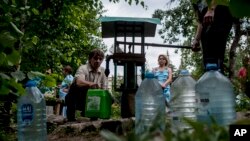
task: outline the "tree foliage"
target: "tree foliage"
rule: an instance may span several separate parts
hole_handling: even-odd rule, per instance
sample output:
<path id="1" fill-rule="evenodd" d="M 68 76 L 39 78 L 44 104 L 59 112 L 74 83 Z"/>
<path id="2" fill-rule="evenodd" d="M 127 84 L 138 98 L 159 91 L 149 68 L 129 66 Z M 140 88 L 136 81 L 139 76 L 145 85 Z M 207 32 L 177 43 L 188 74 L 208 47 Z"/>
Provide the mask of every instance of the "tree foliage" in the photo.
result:
<path id="1" fill-rule="evenodd" d="M 127 1 L 129 5 L 133 4 L 134 1 L 137 6 L 139 4 L 144 7 L 145 5 L 144 6 L 144 1 L 142 0 L 125 0 L 126 3 Z M 120 2 L 120 0 L 108 0 L 111 2 L 116 3 Z"/>
<path id="2" fill-rule="evenodd" d="M 10 111 L 11 103 L 16 101 L 19 96 L 25 93 L 23 84 L 29 79 L 40 77 L 44 86 L 56 86 L 54 75 L 47 75 L 43 74 L 47 69 L 51 69 L 53 73 L 57 73 L 58 77 L 62 71 L 61 68 L 65 65 L 70 65 L 74 68 L 77 68 L 81 63 L 85 63 L 87 59 L 87 54 L 94 48 L 101 48 L 105 50 L 105 47 L 100 37 L 100 23 L 98 19 L 102 12 L 103 7 L 101 1 L 97 0 L 26 0 L 4 0 L 0 2 L 0 68 L 0 111 L 1 115 L 0 123 L 1 129 L 8 128 L 10 121 Z"/>
<path id="3" fill-rule="evenodd" d="M 191 4 L 190 1 L 183 0 L 179 0 L 176 4 L 177 6 L 171 8 L 166 10 L 159 9 L 154 12 L 153 17 L 159 18 L 162 20 L 163 24 L 162 29 L 159 30 L 159 34 L 160 34 L 162 39 L 164 39 L 164 42 L 170 44 L 177 43 L 181 41 L 182 41 L 184 45 L 190 46 L 191 42 L 196 30 L 196 18 Z M 202 72 L 201 61 L 201 53 L 195 54 L 190 50 L 185 49 L 181 49 L 181 62 L 180 69 L 188 69 L 188 66 L 194 66 L 198 75 L 197 78 L 199 77 L 199 73 Z M 171 2 L 176 1 L 174 0 Z"/>
<path id="4" fill-rule="evenodd" d="M 174 2 L 175 6 L 172 6 L 172 8 L 165 10 L 159 9 L 155 11 L 153 16 L 161 19 L 163 23 L 163 26 L 159 33 L 164 40 L 166 42 L 170 44 L 175 43 L 182 41 L 184 45 L 191 45 L 192 40 L 194 36 L 196 29 L 196 24 L 197 24 L 193 9 L 190 3 L 198 0 L 185 1 L 187 0 L 168 0 L 172 3 Z M 227 61 L 225 65 L 228 69 L 228 74 L 230 78 L 233 78 L 235 73 L 235 69 L 237 70 L 241 64 L 241 57 L 249 54 L 248 48 L 249 40 L 248 34 L 249 32 L 249 20 L 248 16 L 249 12 L 246 12 L 246 7 L 250 8 L 250 4 L 246 5 L 240 10 L 239 6 L 248 3 L 244 0 L 237 1 L 231 0 L 232 1 L 226 0 L 214 0 L 218 4 L 228 5 L 230 7 L 231 11 L 236 18 L 240 18 L 239 22 L 236 22 L 232 31 L 231 30 L 230 39 L 228 43 L 226 56 L 225 57 Z M 182 57 L 181 64 L 180 68 L 195 68 L 193 72 L 194 75 L 197 79 L 202 74 L 203 70 L 202 64 L 201 59 L 202 61 L 202 56 L 201 52 L 197 53 L 193 53 L 191 50 L 181 49 Z M 212 0 L 206 0 L 210 4 Z M 238 56 L 235 54 L 242 54 Z"/>
<path id="5" fill-rule="evenodd" d="M 61 70 L 64 65 L 71 65 L 75 71 L 81 63 L 86 63 L 88 54 L 93 48 L 100 48 L 105 51 L 107 47 L 103 44 L 100 34 L 101 36 L 99 17 L 101 16 L 103 7 L 101 0 L 1 0 L 0 3 L 0 65 L 0 111 L 1 115 L 0 124 L 0 130 L 5 129 L 10 121 L 10 111 L 11 103 L 16 100 L 17 97 L 25 93 L 23 84 L 25 83 L 27 79 L 32 79 L 38 76 L 43 79 L 42 84 L 49 87 L 57 85 L 54 76 L 60 77 L 62 70 Z M 144 6 L 144 1 L 138 0 L 124 0 L 130 4 L 134 3 Z M 47 69 L 51 69 L 54 74 L 50 75 L 43 74 Z M 119 0 L 110 0 L 110 2 L 119 2 Z"/>
<path id="6" fill-rule="evenodd" d="M 87 55 L 91 49 L 98 47 L 104 49 L 106 48 L 100 37 L 100 23 L 98 19 L 101 15 L 103 6 L 101 1 L 97 0 L 38 0 L 34 1 L 30 0 L 5 0 L 0 2 L 1 19 L 0 42 L 1 49 L 0 54 L 1 59 L 0 64 L 2 76 L 0 81 L 4 84 L 11 81 L 3 81 L 7 78 L 20 81 L 24 80 L 26 76 L 22 80 L 18 80 L 16 76 L 25 74 L 31 71 L 39 71 L 44 73 L 46 69 L 51 69 L 55 73 L 61 73 L 61 68 L 65 65 L 70 65 L 74 68 L 77 68 L 81 63 L 85 63 L 87 59 Z M 8 93 L 9 83 L 1 87 L 2 92 Z M 13 78 L 8 74 L 15 71 L 17 75 Z M 17 87 L 18 83 L 14 84 L 10 84 L 14 87 Z"/>

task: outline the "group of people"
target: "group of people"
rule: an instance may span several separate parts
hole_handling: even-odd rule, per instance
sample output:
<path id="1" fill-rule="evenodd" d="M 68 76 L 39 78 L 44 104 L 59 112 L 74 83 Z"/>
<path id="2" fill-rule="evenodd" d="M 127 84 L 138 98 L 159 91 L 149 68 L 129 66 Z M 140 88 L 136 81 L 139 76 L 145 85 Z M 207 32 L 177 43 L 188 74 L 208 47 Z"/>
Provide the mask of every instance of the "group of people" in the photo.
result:
<path id="1" fill-rule="evenodd" d="M 196 32 L 195 37 L 192 44 L 192 51 L 196 52 L 202 50 L 203 58 L 204 72 L 207 71 L 205 66 L 209 63 L 213 63 L 217 64 L 219 71 L 224 74 L 224 59 L 226 47 L 227 40 L 235 18 L 232 16 L 228 6 L 224 5 L 218 5 L 215 0 L 212 0 L 209 5 L 206 0 L 198 0 L 192 3 L 192 4 L 197 17 L 198 26 Z M 159 55 L 158 59 L 159 67 L 153 69 L 153 70 L 163 89 L 163 93 L 166 100 L 167 106 L 171 98 L 170 89 L 170 84 L 172 81 L 173 76 L 172 75 L 172 70 L 168 66 L 168 61 L 166 55 Z M 200 48 L 200 41 L 201 45 L 202 48 Z"/>
<path id="2" fill-rule="evenodd" d="M 232 15 L 230 11 L 228 6 L 224 5 L 218 5 L 215 0 L 211 0 L 209 5 L 206 0 L 198 0 L 192 3 L 197 19 L 198 24 L 196 32 L 195 37 L 192 44 L 192 51 L 197 52 L 202 50 L 203 58 L 204 72 L 207 71 L 205 66 L 209 63 L 213 63 L 217 64 L 219 71 L 224 74 L 224 59 L 227 41 L 228 37 L 234 21 L 237 21 Z M 158 60 L 159 66 L 153 70 L 162 87 L 164 91 L 163 93 L 166 99 L 166 102 L 168 106 L 171 96 L 170 91 L 170 84 L 172 81 L 173 76 L 172 75 L 172 70 L 168 66 L 168 61 L 166 55 L 159 55 Z M 201 47 L 199 46 L 201 42 Z"/>
<path id="3" fill-rule="evenodd" d="M 63 101 L 65 103 L 62 110 L 62 115 L 68 119 L 68 121 L 75 121 L 75 114 L 76 110 L 80 110 L 81 112 L 81 116 L 84 116 L 85 112 L 85 109 L 86 97 L 88 89 L 92 88 L 93 89 L 105 89 L 106 87 L 107 81 L 106 77 L 104 73 L 104 68 L 100 66 L 103 61 L 104 57 L 104 52 L 98 49 L 93 49 L 89 54 L 88 59 L 88 63 L 80 66 L 77 70 L 74 77 L 72 75 L 73 69 L 69 66 L 65 66 L 63 70 L 63 73 L 65 77 L 61 84 L 60 86 L 59 84 L 59 99 Z"/>
<path id="4" fill-rule="evenodd" d="M 66 102 L 62 110 L 62 115 L 69 121 L 76 121 L 75 114 L 76 110 L 81 111 L 81 116 L 84 116 L 85 112 L 86 95 L 88 90 L 92 88 L 95 89 L 106 89 L 107 80 L 104 72 L 104 68 L 100 66 L 104 58 L 104 52 L 98 49 L 93 49 L 90 53 L 88 57 L 88 63 L 80 66 L 77 70 L 74 77 L 72 75 L 73 69 L 68 65 L 63 68 L 63 73 L 65 77 L 61 84 L 59 87 L 59 99 Z M 163 93 L 166 99 L 167 104 L 170 100 L 170 84 L 172 80 L 172 70 L 168 66 L 168 59 L 166 55 L 160 54 L 158 60 L 159 66 L 153 69 L 154 73 L 163 89 Z"/>
<path id="5" fill-rule="evenodd" d="M 192 50 L 195 52 L 202 50 L 203 57 L 204 71 L 206 71 L 206 65 L 209 63 L 216 63 L 221 73 L 224 73 L 224 58 L 227 40 L 233 23 L 234 19 L 229 10 L 228 6 L 223 5 L 219 5 L 213 0 L 212 0 L 210 5 L 204 0 L 199 0 L 192 4 L 197 17 L 198 24 L 195 37 L 192 44 Z M 60 98 L 65 100 L 67 108 L 67 117 L 69 121 L 75 121 L 75 110 L 80 110 L 82 111 L 81 115 L 84 116 L 85 109 L 84 105 L 86 101 L 86 94 L 88 89 L 93 88 L 99 88 L 104 89 L 107 80 L 103 70 L 105 69 L 100 66 L 103 61 L 104 57 L 104 53 L 100 50 L 94 49 L 89 55 L 87 64 L 80 66 L 76 72 L 75 77 L 71 75 L 72 70 L 65 69 L 64 71 L 66 75 L 65 82 L 62 83 L 60 93 Z M 167 107 L 171 98 L 170 89 L 170 85 L 172 81 L 173 77 L 172 73 L 172 69 L 168 67 L 169 60 L 165 55 L 161 54 L 158 57 L 158 67 L 154 68 L 153 71 L 155 75 L 163 89 L 163 94 L 165 98 Z M 70 84 L 66 82 L 70 82 L 71 86 L 69 90 L 64 88 L 64 84 Z M 200 41 L 201 45 L 202 48 L 200 48 Z"/>

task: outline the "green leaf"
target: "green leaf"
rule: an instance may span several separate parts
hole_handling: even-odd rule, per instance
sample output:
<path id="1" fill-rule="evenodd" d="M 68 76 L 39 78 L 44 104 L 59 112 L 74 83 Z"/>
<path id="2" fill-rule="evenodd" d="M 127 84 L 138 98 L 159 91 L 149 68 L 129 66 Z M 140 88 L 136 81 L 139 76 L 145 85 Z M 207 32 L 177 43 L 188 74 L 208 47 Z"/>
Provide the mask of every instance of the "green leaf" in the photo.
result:
<path id="1" fill-rule="evenodd" d="M 36 44 L 37 46 L 38 38 L 37 36 L 33 36 L 32 38 L 32 42 L 35 46 Z"/>
<path id="2" fill-rule="evenodd" d="M 16 38 L 13 37 L 10 33 L 11 32 L 9 32 L 3 31 L 5 32 L 1 32 L 0 35 L 0 45 L 2 45 L 4 47 L 13 47 L 15 42 L 16 42 Z"/>
<path id="3" fill-rule="evenodd" d="M 14 50 L 13 50 L 11 54 L 7 55 L 8 64 L 9 63 L 14 64 L 18 64 L 20 61 L 21 57 L 18 51 Z"/>
<path id="4" fill-rule="evenodd" d="M 16 72 L 11 72 L 11 76 L 19 81 L 21 81 L 25 79 L 26 78 L 24 73 L 21 71 L 14 71 Z"/>
<path id="5" fill-rule="evenodd" d="M 9 76 L 3 73 L 0 73 L 0 76 L 1 78 L 9 80 L 11 78 Z"/>
<path id="6" fill-rule="evenodd" d="M 101 136 L 102 136 L 108 141 L 123 141 L 123 140 L 113 133 L 109 131 L 105 130 L 103 130 L 102 132 L 101 130 L 101 134 L 100 132 Z"/>
<path id="7" fill-rule="evenodd" d="M 11 61 L 7 60 L 7 65 L 10 66 L 14 66 L 14 65 Z"/>
<path id="8" fill-rule="evenodd" d="M 34 79 L 36 77 L 41 77 L 42 78 L 46 76 L 43 74 L 43 73 L 35 71 L 30 71 L 32 72 L 28 72 L 27 75 L 29 79 Z"/>
<path id="9" fill-rule="evenodd" d="M 29 6 L 25 6 L 25 9 L 29 9 L 31 7 Z"/>
<path id="10" fill-rule="evenodd" d="M 47 87 L 55 87 L 56 85 L 56 81 L 53 77 L 49 75 L 45 75 L 45 76 L 42 80 L 42 84 Z"/>
<path id="11" fill-rule="evenodd" d="M 2 66 L 4 63 L 6 56 L 6 54 L 2 52 L 0 52 L 0 65 Z"/>
<path id="12" fill-rule="evenodd" d="M 18 29 L 16 25 L 12 22 L 10 22 L 11 25 L 17 33 L 23 36 L 25 34 L 23 32 Z"/>
<path id="13" fill-rule="evenodd" d="M 25 93 L 25 89 L 23 88 L 22 84 L 16 82 L 15 79 L 11 79 L 8 84 L 9 84 L 12 92 L 18 95 L 23 95 Z"/>
<path id="14" fill-rule="evenodd" d="M 0 95 L 5 95 L 9 94 L 10 91 L 9 88 L 8 89 L 5 85 L 1 85 L 0 88 Z"/>
<path id="15" fill-rule="evenodd" d="M 39 11 L 37 9 L 33 8 L 32 7 L 32 11 L 35 15 L 39 15 Z"/>

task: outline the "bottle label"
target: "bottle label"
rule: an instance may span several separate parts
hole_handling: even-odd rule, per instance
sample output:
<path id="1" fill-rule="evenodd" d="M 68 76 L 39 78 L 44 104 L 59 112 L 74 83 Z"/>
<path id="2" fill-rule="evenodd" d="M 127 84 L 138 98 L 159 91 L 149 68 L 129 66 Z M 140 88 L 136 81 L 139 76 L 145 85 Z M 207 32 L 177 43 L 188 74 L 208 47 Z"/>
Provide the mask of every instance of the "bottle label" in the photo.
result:
<path id="1" fill-rule="evenodd" d="M 87 102 L 87 111 L 91 110 L 95 110 L 99 111 L 100 109 L 100 102 L 101 98 L 97 96 L 89 96 Z"/>
<path id="2" fill-rule="evenodd" d="M 204 99 L 200 99 L 200 102 L 203 104 L 208 104 L 209 102 L 209 98 L 202 98 Z"/>
<path id="3" fill-rule="evenodd" d="M 209 93 L 203 93 L 201 94 L 200 95 L 200 102 L 202 106 L 207 106 L 209 103 Z"/>
<path id="4" fill-rule="evenodd" d="M 34 114 L 34 110 L 32 105 L 30 104 L 23 104 L 21 107 L 21 113 L 22 117 L 21 115 L 22 120 L 21 118 L 23 125 L 31 125 L 32 120 L 33 122 Z"/>
<path id="5" fill-rule="evenodd" d="M 209 93 L 201 93 L 200 96 L 199 100 L 201 107 L 199 107 L 198 113 L 202 115 L 210 115 L 209 108 L 206 106 L 208 105 L 210 100 L 209 99 Z"/>

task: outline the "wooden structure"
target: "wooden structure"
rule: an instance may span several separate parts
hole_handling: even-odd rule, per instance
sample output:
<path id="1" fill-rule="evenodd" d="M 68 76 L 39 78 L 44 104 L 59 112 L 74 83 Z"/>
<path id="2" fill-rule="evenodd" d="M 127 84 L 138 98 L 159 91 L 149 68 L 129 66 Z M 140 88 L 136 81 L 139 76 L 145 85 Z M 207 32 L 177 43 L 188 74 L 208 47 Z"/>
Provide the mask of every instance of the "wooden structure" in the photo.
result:
<path id="1" fill-rule="evenodd" d="M 146 61 L 145 56 L 145 37 L 155 37 L 156 25 L 160 24 L 160 20 L 156 18 L 145 18 L 123 17 L 101 17 L 102 29 L 102 38 L 114 38 L 114 50 L 113 55 L 107 56 L 106 61 L 106 68 L 105 73 L 107 77 L 110 71 L 109 70 L 109 63 L 110 59 L 113 59 L 114 65 L 114 87 L 116 91 L 120 91 L 122 93 L 121 106 L 121 115 L 123 118 L 132 117 L 134 116 L 134 97 L 138 87 L 137 83 L 138 67 L 140 70 L 141 76 L 144 80 L 145 64 Z M 122 84 L 117 88 L 117 68 L 118 66 L 122 67 L 124 72 L 123 77 L 124 78 Z"/>

